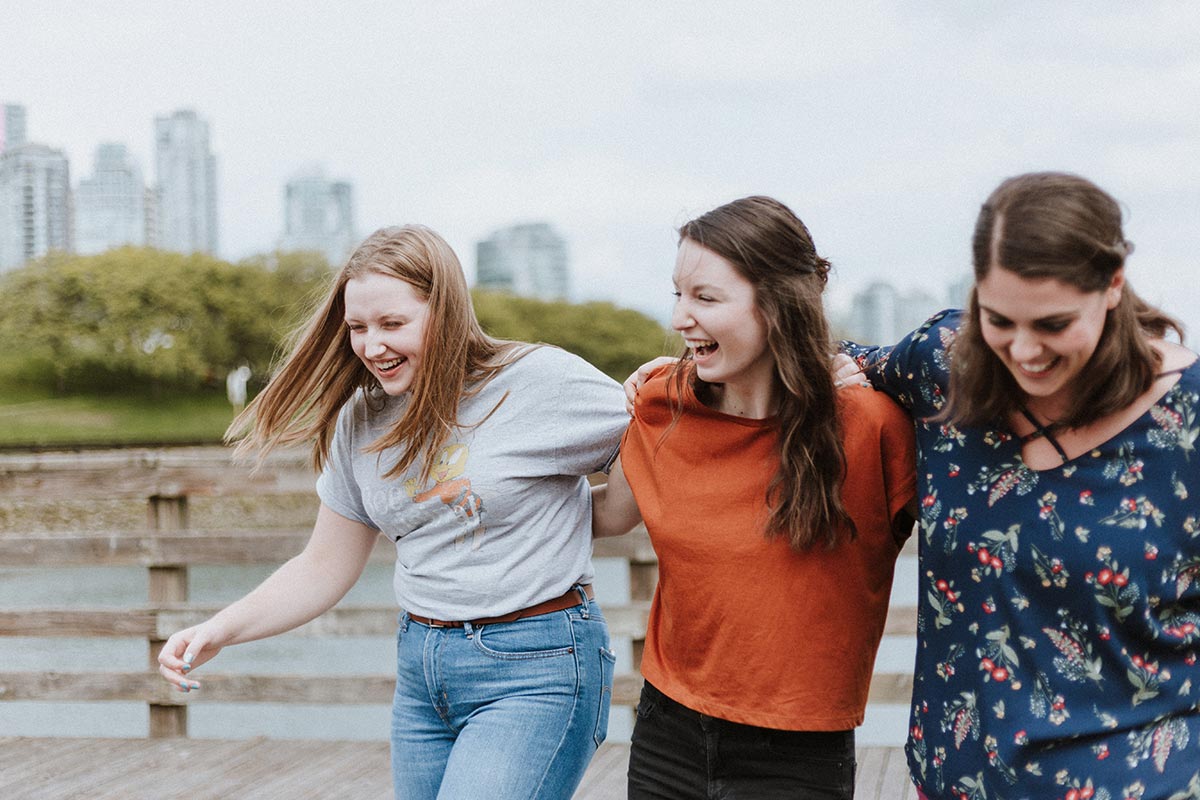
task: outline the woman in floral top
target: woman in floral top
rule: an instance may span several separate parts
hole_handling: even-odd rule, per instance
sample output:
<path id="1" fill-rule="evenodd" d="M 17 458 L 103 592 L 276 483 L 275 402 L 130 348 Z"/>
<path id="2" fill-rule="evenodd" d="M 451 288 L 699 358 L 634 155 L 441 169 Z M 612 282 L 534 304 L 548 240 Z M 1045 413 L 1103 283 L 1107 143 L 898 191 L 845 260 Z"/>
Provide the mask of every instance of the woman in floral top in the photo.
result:
<path id="1" fill-rule="evenodd" d="M 975 287 L 966 312 L 942 312 L 891 349 L 848 347 L 875 385 L 900 401 L 917 420 L 920 578 L 916 672 L 907 752 L 913 779 L 929 800 L 1126 800 L 1200 798 L 1200 456 L 1200 372 L 1194 353 L 1162 337 L 1180 325 L 1139 299 L 1124 280 L 1123 265 L 1132 247 L 1122 236 L 1120 207 L 1098 187 L 1076 176 L 1044 172 L 1008 179 L 982 207 L 973 241 Z"/>

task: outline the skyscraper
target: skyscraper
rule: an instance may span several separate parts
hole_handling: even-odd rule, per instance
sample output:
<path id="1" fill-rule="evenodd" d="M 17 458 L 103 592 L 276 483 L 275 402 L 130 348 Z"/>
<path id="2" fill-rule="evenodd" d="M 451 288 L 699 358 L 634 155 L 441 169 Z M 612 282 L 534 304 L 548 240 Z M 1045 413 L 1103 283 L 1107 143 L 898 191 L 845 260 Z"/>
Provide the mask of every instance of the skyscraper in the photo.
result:
<path id="1" fill-rule="evenodd" d="M 569 276 L 567 247 L 564 239 L 547 222 L 517 225 L 502 229 L 477 244 L 476 285 L 482 288 L 501 289 L 520 295 L 547 300 L 566 299 L 569 295 Z"/>
<path id="2" fill-rule="evenodd" d="M 24 106 L 13 104 L 7 104 L 0 107 L 0 123 L 0 154 L 7 149 L 14 148 L 26 143 L 26 114 Z"/>
<path id="3" fill-rule="evenodd" d="M 123 144 L 105 143 L 97 148 L 93 177 L 80 181 L 76 196 L 75 216 L 76 252 L 83 254 L 93 254 L 124 245 L 147 245 L 146 191 L 140 170 Z"/>
<path id="4" fill-rule="evenodd" d="M 178 110 L 170 116 L 156 117 L 156 173 L 159 204 L 158 215 L 159 247 L 185 253 L 202 252 L 215 255 L 218 251 L 218 237 L 216 163 L 210 148 L 208 123 L 191 110 Z"/>
<path id="5" fill-rule="evenodd" d="M 54 250 L 71 251 L 72 242 L 69 169 L 65 153 L 40 144 L 25 143 L 6 149 L 0 156 L 0 271 L 17 268 Z"/>
<path id="6" fill-rule="evenodd" d="M 341 266 L 357 242 L 354 223 L 352 186 L 348 182 L 327 180 L 321 170 L 313 170 L 289 180 L 286 186 L 284 204 L 285 230 L 279 242 L 279 250 L 308 250 L 322 252 L 330 265 Z"/>
<path id="7" fill-rule="evenodd" d="M 874 282 L 854 296 L 850 313 L 850 337 L 863 344 L 893 344 L 906 334 L 920 326 L 929 317 L 943 306 L 936 297 L 921 289 L 911 289 L 902 293 L 887 282 Z"/>

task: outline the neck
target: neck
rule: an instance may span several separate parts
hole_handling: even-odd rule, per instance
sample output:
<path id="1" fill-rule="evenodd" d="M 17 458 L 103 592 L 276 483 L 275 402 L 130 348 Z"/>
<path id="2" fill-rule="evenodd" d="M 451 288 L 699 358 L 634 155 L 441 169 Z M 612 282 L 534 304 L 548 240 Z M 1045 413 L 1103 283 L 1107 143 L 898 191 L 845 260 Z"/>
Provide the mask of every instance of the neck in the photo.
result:
<path id="1" fill-rule="evenodd" d="M 1025 408 L 1042 424 L 1047 427 L 1061 425 L 1068 412 L 1068 405 L 1066 401 L 1053 398 L 1027 398 L 1024 402 Z"/>
<path id="2" fill-rule="evenodd" d="M 764 419 L 773 415 L 778 409 L 770 386 L 760 387 L 747 387 L 736 384 L 711 384 L 712 407 L 721 413 L 751 419 Z"/>

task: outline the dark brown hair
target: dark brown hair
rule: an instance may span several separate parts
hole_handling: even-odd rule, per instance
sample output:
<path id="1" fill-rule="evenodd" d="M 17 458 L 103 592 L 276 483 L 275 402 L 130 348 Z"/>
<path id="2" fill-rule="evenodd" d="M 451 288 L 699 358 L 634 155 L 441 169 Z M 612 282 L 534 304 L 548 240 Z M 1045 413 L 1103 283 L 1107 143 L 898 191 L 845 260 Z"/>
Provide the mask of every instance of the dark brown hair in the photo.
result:
<path id="1" fill-rule="evenodd" d="M 1031 279 L 1053 278 L 1087 293 L 1105 291 L 1133 248 L 1123 235 L 1121 208 L 1113 198 L 1090 181 L 1072 174 L 1046 172 L 1021 175 L 1004 180 L 985 202 L 978 216 L 972 242 L 975 283 L 984 279 L 994 267 Z M 1064 419 L 1054 421 L 1069 427 L 1079 427 L 1125 408 L 1152 385 L 1162 359 L 1149 340 L 1173 331 L 1183 340 L 1182 327 L 1176 320 L 1141 300 L 1126 281 L 1116 308 L 1109 310 L 1097 348 L 1076 381 L 1074 402 Z M 972 289 L 966 320 L 953 347 L 949 403 L 941 418 L 961 425 L 986 425 L 1004 421 L 1019 408 L 1023 394 L 1012 375 L 983 339 L 977 293 Z"/>
<path id="2" fill-rule="evenodd" d="M 803 222 L 785 205 L 769 197 L 754 196 L 740 199 L 719 207 L 681 226 L 680 241 L 689 240 L 724 258 L 755 287 L 755 301 L 765 323 L 767 344 L 775 363 L 773 392 L 778 399 L 780 466 L 769 486 L 766 499 L 770 513 L 766 532 L 769 537 L 784 535 L 798 552 L 820 543 L 831 547 L 839 540 L 839 525 L 854 533 L 854 526 L 840 499 L 840 486 L 846 472 L 830 353 L 831 340 L 821 298 L 831 265 L 817 253 L 811 237 Z M 698 396 L 704 397 L 706 384 L 689 368 L 690 352 L 677 366 L 673 377 L 678 391 L 688 375 Z"/>
<path id="3" fill-rule="evenodd" d="M 477 322 L 462 267 L 452 249 L 438 233 L 420 225 L 382 228 L 367 238 L 352 254 L 305 325 L 293 334 L 290 352 L 262 392 L 233 422 L 225 435 L 229 439 L 241 438 L 237 452 L 257 452 L 260 460 L 276 446 L 312 442 L 312 464 L 319 470 L 327 458 L 339 410 L 359 388 L 372 393 L 379 391 L 378 382 L 352 350 L 345 320 L 344 288 L 349 280 L 375 272 L 408 282 L 428 307 L 420 369 L 413 378 L 409 402 L 395 427 L 367 448 L 370 453 L 400 447 L 400 459 L 385 477 L 401 474 L 418 460 L 423 466 L 423 482 L 437 450 L 457 425 L 458 404 L 471 383 L 480 386 L 513 360 L 518 345 L 488 337 Z"/>

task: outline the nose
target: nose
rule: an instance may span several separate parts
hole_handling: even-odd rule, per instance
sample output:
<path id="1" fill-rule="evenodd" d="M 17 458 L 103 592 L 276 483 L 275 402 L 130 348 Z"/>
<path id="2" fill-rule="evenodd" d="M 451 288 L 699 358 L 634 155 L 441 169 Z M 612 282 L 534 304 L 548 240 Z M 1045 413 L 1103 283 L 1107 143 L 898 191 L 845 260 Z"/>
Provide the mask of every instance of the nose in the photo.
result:
<path id="1" fill-rule="evenodd" d="M 671 325 L 674 330 L 679 331 L 683 331 L 695 326 L 695 322 L 687 308 L 685 301 L 680 299 L 676 301 L 671 316 Z"/>
<path id="2" fill-rule="evenodd" d="M 383 355 L 386 350 L 386 346 L 378 332 L 367 331 L 366 339 L 364 349 L 365 355 L 369 358 L 375 358 Z"/>
<path id="3" fill-rule="evenodd" d="M 1025 329 L 1019 328 L 1015 332 L 1009 348 L 1011 357 L 1017 361 L 1031 361 L 1035 359 L 1041 354 L 1042 348 L 1039 338 L 1034 332 Z"/>

